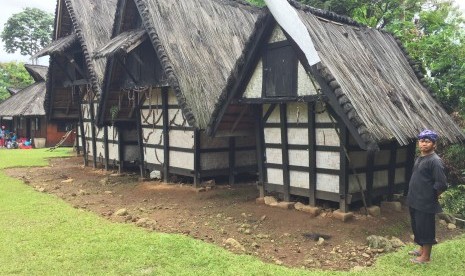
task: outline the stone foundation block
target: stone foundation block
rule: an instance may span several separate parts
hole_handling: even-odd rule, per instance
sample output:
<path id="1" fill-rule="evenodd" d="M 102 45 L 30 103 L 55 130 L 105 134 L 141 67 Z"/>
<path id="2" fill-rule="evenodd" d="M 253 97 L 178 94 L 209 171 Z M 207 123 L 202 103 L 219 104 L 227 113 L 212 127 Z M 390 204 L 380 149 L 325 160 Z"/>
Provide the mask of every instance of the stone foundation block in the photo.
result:
<path id="1" fill-rule="evenodd" d="M 368 214 L 374 217 L 377 217 L 381 216 L 381 208 L 379 206 L 373 205 L 374 206 L 367 207 L 367 210 Z M 364 213 L 364 208 L 362 208 L 362 213 Z"/>
<path id="2" fill-rule="evenodd" d="M 294 209 L 295 202 L 286 202 L 282 201 L 284 202 L 278 202 L 276 206 L 283 209 Z"/>
<path id="3" fill-rule="evenodd" d="M 321 210 L 321 208 L 307 205 L 303 204 L 299 202 L 295 204 L 294 208 L 297 210 L 305 212 L 310 214 L 313 216 L 317 216 L 320 214 Z"/>
<path id="4" fill-rule="evenodd" d="M 339 209 L 333 212 L 333 217 L 340 220 L 344 222 L 351 220 L 354 216 L 355 215 L 351 212 L 346 212 L 348 213 L 343 212 Z"/>
<path id="5" fill-rule="evenodd" d="M 256 203 L 259 204 L 265 204 L 265 202 L 264 197 L 259 197 L 257 198 L 256 199 Z"/>
<path id="6" fill-rule="evenodd" d="M 401 203 L 397 201 L 384 201 L 382 202 L 381 203 L 381 210 L 389 210 L 399 212 L 401 212 L 402 208 Z"/>
<path id="7" fill-rule="evenodd" d="M 264 199 L 265 204 L 268 205 L 272 206 L 276 206 L 278 202 L 277 199 L 271 196 L 265 196 Z"/>

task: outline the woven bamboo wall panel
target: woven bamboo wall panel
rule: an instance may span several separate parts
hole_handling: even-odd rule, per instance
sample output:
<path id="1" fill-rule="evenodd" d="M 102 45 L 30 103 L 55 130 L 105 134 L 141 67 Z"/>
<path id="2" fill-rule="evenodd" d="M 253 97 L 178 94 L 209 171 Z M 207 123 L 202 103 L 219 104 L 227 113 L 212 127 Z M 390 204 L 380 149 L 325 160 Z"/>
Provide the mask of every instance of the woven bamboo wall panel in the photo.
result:
<path id="1" fill-rule="evenodd" d="M 188 124 L 186 120 L 183 116 L 182 111 L 181 109 L 170 109 L 168 110 L 169 118 L 169 123 L 171 127 L 171 125 L 180 126 L 188 126 Z"/>
<path id="2" fill-rule="evenodd" d="M 302 166 L 308 167 L 309 165 L 309 154 L 307 150 L 289 150 L 289 165 Z"/>
<path id="3" fill-rule="evenodd" d="M 339 152 L 335 152 L 317 151 L 316 154 L 316 167 L 318 168 L 322 168 L 339 170 L 340 168 L 340 154 Z"/>
<path id="4" fill-rule="evenodd" d="M 267 171 L 267 182 L 270 183 L 279 185 L 283 185 L 283 175 L 282 170 L 278 169 L 268 168 Z"/>
<path id="5" fill-rule="evenodd" d="M 375 153 L 375 159 L 374 164 L 377 165 L 385 165 L 389 164 L 390 154 L 390 150 L 381 150 Z"/>
<path id="6" fill-rule="evenodd" d="M 359 192 L 360 190 L 357 179 L 358 178 L 354 175 L 349 175 L 349 187 L 348 192 L 351 193 Z M 357 175 L 363 190 L 366 190 L 366 174 L 362 173 L 358 174 Z"/>
<path id="7" fill-rule="evenodd" d="M 397 168 L 395 171 L 395 184 L 405 183 L 406 181 L 405 168 Z"/>
<path id="8" fill-rule="evenodd" d="M 227 137 L 222 137 L 212 138 L 210 137 L 206 134 L 202 132 L 200 136 L 200 139 L 201 149 L 221 148 L 228 148 L 229 146 L 229 138 Z"/>
<path id="9" fill-rule="evenodd" d="M 298 128 L 288 128 L 287 136 L 288 140 L 288 144 L 293 145 L 308 145 L 308 129 Z"/>
<path id="10" fill-rule="evenodd" d="M 397 149 L 396 158 L 396 163 L 401 163 L 406 161 L 407 159 L 407 149 L 405 148 L 399 148 Z"/>
<path id="11" fill-rule="evenodd" d="M 145 150 L 144 148 L 144 157 L 146 162 L 152 164 L 162 164 L 164 159 L 164 153 L 163 149 L 146 148 Z"/>
<path id="12" fill-rule="evenodd" d="M 288 40 L 287 39 L 282 30 L 280 26 L 279 28 L 279 25 L 276 25 L 269 40 L 269 43 L 272 43 L 282 41 Z"/>
<path id="13" fill-rule="evenodd" d="M 213 153 L 202 153 L 200 158 L 201 168 L 202 170 L 219 169 L 229 168 L 229 163 L 228 152 L 215 152 Z"/>
<path id="14" fill-rule="evenodd" d="M 169 143 L 170 147 L 178 147 L 182 148 L 193 149 L 194 147 L 194 132 L 189 130 L 183 131 L 185 130 L 171 130 L 169 134 Z"/>
<path id="15" fill-rule="evenodd" d="M 137 160 L 141 160 L 139 158 L 139 149 L 137 145 L 126 145 L 123 149 L 123 151 L 124 161 L 128 161 L 132 162 Z"/>
<path id="16" fill-rule="evenodd" d="M 261 98 L 262 96 L 262 92 L 263 72 L 263 64 L 261 59 L 258 63 L 246 88 L 243 97 L 246 98 Z"/>
<path id="17" fill-rule="evenodd" d="M 116 144 L 110 143 L 108 144 L 109 160 L 119 160 L 118 149 L 118 145 Z"/>
<path id="18" fill-rule="evenodd" d="M 307 123 L 308 121 L 307 103 L 290 103 L 288 104 L 287 105 L 287 122 L 290 123 Z"/>
<path id="19" fill-rule="evenodd" d="M 281 129 L 279 128 L 265 128 L 264 131 L 264 137 L 265 143 L 270 143 L 281 144 Z"/>
<path id="20" fill-rule="evenodd" d="M 149 145 L 156 145 L 163 146 L 163 130 L 161 129 L 152 129 L 144 128 L 143 130 L 142 128 L 143 138 L 143 143 Z"/>
<path id="21" fill-rule="evenodd" d="M 315 121 L 318 123 L 330 123 L 332 122 L 330 118 L 329 113 L 326 111 L 322 112 L 319 112 L 315 114 Z M 317 111 L 319 111 L 323 109 L 323 108 L 319 103 L 316 108 Z"/>
<path id="22" fill-rule="evenodd" d="M 272 113 L 269 117 L 267 121 L 267 123 L 280 123 L 280 109 L 278 105 L 277 104 Z M 269 105 L 264 105 L 263 110 L 263 116 L 268 111 L 269 107 Z"/>
<path id="23" fill-rule="evenodd" d="M 275 164 L 282 164 L 282 153 L 281 149 L 266 148 L 266 163 Z"/>
<path id="24" fill-rule="evenodd" d="M 388 186 L 388 171 L 386 170 L 382 171 L 378 171 L 374 172 L 374 174 L 373 187 L 376 188 L 384 187 Z"/>
<path id="25" fill-rule="evenodd" d="M 316 186 L 317 190 L 335 193 L 339 193 L 339 176 L 337 175 L 331 175 L 327 174 L 317 173 L 317 178 L 316 182 L 317 182 Z"/>
<path id="26" fill-rule="evenodd" d="M 194 154 L 192 153 L 180 152 L 174 151 L 170 151 L 169 153 L 170 163 L 170 167 L 184 168 L 185 169 L 194 170 Z"/>
<path id="27" fill-rule="evenodd" d="M 318 89 L 319 87 L 316 82 L 315 80 L 312 84 L 312 82 L 309 76 L 300 62 L 298 64 L 298 74 L 297 79 L 298 77 L 297 84 L 297 93 L 299 96 L 316 95 L 317 93 L 315 89 L 315 85 Z"/>
<path id="28" fill-rule="evenodd" d="M 340 142 L 339 137 L 335 129 L 325 129 L 317 128 L 315 132 L 315 137 L 316 145 L 335 146 L 340 146 Z"/>
<path id="29" fill-rule="evenodd" d="M 291 169 L 290 174 L 290 186 L 292 187 L 296 187 L 300 188 L 309 189 L 309 174 L 310 173 L 306 172 L 293 171 Z"/>
<path id="30" fill-rule="evenodd" d="M 256 152 L 254 151 L 239 151 L 235 153 L 236 155 L 236 161 L 235 159 L 236 164 L 234 165 L 238 166 L 242 166 L 255 165 L 257 164 L 256 156 Z"/>

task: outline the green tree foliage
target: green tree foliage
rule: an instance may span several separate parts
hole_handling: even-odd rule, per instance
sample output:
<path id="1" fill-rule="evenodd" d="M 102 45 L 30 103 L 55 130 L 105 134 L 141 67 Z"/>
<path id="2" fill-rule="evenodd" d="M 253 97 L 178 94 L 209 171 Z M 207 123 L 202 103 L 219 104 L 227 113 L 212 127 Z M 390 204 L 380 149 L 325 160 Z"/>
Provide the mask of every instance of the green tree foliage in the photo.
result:
<path id="1" fill-rule="evenodd" d="M 50 43 L 54 19 L 53 15 L 36 8 L 25 8 L 22 12 L 12 15 L 7 21 L 1 34 L 1 38 L 5 45 L 4 47 L 6 52 L 13 53 L 19 50 L 22 55 L 32 55 L 45 46 Z"/>
<path id="2" fill-rule="evenodd" d="M 23 88 L 33 83 L 33 80 L 25 68 L 23 63 L 13 62 L 6 63 L 0 63 L 0 101 L 2 101 L 10 96 L 9 91 L 8 93 L 7 88 Z"/>

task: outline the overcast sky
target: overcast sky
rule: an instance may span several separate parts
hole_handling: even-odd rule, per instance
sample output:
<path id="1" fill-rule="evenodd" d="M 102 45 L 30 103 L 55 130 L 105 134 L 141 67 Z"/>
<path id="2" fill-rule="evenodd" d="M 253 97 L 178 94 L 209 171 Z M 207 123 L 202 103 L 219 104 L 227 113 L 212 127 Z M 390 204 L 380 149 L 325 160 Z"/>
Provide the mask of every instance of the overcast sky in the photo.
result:
<path id="1" fill-rule="evenodd" d="M 2 30 L 8 18 L 13 14 L 21 12 L 24 8 L 29 7 L 35 7 L 43 10 L 53 14 L 55 13 L 56 4 L 57 0 L 0 0 L 0 29 Z M 4 46 L 0 39 L 0 62 L 5 62 L 17 60 L 17 61 L 30 62 L 27 56 L 22 56 L 18 53 L 14 54 L 7 54 L 4 50 Z M 461 6 L 463 12 L 465 13 L 465 0 L 455 0 L 455 2 Z M 39 63 L 47 65 L 49 59 L 47 57 L 39 59 Z M 104 1 L 106 0 L 99 0 Z"/>

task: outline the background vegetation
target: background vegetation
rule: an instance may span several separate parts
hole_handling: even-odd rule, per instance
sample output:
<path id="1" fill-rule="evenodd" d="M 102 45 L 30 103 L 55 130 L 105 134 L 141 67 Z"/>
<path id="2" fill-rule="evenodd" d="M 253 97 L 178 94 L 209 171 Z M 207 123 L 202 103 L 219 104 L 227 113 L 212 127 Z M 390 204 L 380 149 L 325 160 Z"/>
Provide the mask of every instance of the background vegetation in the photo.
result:
<path id="1" fill-rule="evenodd" d="M 6 63 L 0 63 L 0 102 L 10 96 L 9 91 L 8 93 L 7 88 L 11 88 L 20 89 L 24 88 L 33 83 L 33 79 L 24 67 L 24 63 L 16 62 L 8 62 Z"/>

